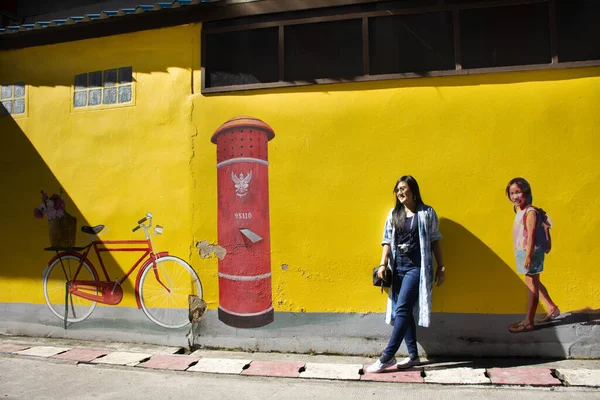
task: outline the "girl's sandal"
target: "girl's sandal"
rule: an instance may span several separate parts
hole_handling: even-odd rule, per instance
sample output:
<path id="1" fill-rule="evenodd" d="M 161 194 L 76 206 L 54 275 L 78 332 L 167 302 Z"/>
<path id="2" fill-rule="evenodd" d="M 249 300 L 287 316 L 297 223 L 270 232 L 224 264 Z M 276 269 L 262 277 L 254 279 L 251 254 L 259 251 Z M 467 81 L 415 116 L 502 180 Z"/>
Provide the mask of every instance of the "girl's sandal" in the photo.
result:
<path id="1" fill-rule="evenodd" d="M 514 323 L 509 326 L 508 329 L 510 333 L 515 333 L 528 332 L 532 331 L 536 328 L 535 327 L 533 323 L 525 323 L 524 321 L 521 321 Z"/>
<path id="2" fill-rule="evenodd" d="M 560 311 L 558 307 L 555 307 L 551 312 L 543 314 L 537 319 L 536 320 L 537 323 L 544 323 L 552 320 L 557 318 L 560 314 Z"/>

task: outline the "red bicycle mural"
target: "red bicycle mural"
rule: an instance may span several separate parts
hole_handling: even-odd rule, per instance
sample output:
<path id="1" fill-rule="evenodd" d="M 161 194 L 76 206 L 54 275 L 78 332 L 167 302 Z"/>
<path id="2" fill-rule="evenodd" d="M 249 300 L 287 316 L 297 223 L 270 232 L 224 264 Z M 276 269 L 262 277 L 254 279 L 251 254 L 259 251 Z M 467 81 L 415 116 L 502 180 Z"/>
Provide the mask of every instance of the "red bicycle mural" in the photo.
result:
<path id="1" fill-rule="evenodd" d="M 188 324 L 188 295 L 202 296 L 202 286 L 198 275 L 188 263 L 177 257 L 169 255 L 168 252 L 155 252 L 151 239 L 152 213 L 147 213 L 145 217 L 139 221 L 133 232 L 141 228 L 145 235 L 146 240 L 112 240 L 108 241 L 94 240 L 85 247 L 61 248 L 52 247 L 44 249 L 58 253 L 49 262 L 43 274 L 43 289 L 47 304 L 54 315 L 63 320 L 66 328 L 68 322 L 81 322 L 91 315 L 98 303 L 109 305 L 118 305 L 123 299 L 123 290 L 121 285 L 140 264 L 135 284 L 135 295 L 137 304 L 151 321 L 165 328 L 180 328 Z M 142 254 L 121 279 L 111 280 L 101 257 L 102 252 L 141 252 Z M 96 269 L 88 257 L 92 248 L 96 254 L 105 279 L 100 279 Z M 95 236 L 103 230 L 104 225 L 81 227 L 82 232 Z M 164 228 L 157 224 L 154 228 L 154 234 L 159 235 Z"/>

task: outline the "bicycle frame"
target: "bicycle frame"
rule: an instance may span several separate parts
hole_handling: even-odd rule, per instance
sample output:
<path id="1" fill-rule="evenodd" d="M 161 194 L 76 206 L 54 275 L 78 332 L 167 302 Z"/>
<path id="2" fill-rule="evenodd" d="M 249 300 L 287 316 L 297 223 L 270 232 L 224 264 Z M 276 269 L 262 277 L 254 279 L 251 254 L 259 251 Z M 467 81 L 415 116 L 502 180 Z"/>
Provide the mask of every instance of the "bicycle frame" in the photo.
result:
<path id="1" fill-rule="evenodd" d="M 169 252 L 163 252 L 155 253 L 153 247 L 151 239 L 148 233 L 148 228 L 144 227 L 146 236 L 146 240 L 114 240 L 104 241 L 96 240 L 86 247 L 84 254 L 74 253 L 81 259 L 72 280 L 69 284 L 69 293 L 89 300 L 111 305 L 115 305 L 121 302 L 123 295 L 121 285 L 141 263 L 145 260 L 142 267 L 138 272 L 135 287 L 135 295 L 138 308 L 142 308 L 139 296 L 139 284 L 142 272 L 151 265 L 154 271 L 157 280 L 169 293 L 170 291 L 160 279 L 156 266 L 156 259 L 167 256 Z M 144 253 L 140 257 L 121 279 L 116 279 L 113 283 L 101 257 L 101 252 L 140 252 Z M 86 261 L 94 271 L 96 270 L 88 258 L 89 252 L 93 248 L 98 259 L 106 280 L 76 280 L 83 266 L 83 262 Z M 134 245 L 137 247 L 110 247 L 114 245 Z M 100 294 L 94 294 L 89 292 L 92 291 L 100 292 Z"/>

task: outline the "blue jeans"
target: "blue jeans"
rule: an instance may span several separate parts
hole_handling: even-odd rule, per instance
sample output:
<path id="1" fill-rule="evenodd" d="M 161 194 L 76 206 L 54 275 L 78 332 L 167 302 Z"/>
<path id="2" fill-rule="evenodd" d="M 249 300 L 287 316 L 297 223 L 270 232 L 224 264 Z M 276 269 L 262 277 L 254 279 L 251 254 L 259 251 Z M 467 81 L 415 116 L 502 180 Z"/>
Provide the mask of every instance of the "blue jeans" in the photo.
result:
<path id="1" fill-rule="evenodd" d="M 418 352 L 416 338 L 416 326 L 413 314 L 413 309 L 419 293 L 420 268 L 414 266 L 409 268 L 396 266 L 393 279 L 393 286 L 392 303 L 395 307 L 394 312 L 395 317 L 392 335 L 386 348 L 383 353 L 381 358 L 386 360 L 391 358 L 395 355 L 404 339 L 407 347 L 409 356 L 414 359 L 418 357 Z"/>

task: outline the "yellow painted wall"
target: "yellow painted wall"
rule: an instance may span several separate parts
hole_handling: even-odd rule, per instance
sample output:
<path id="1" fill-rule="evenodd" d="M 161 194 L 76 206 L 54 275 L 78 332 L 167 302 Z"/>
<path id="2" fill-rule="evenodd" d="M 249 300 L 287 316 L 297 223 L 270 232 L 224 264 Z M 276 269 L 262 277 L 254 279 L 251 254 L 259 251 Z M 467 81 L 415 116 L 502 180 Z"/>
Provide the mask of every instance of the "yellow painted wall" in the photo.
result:
<path id="1" fill-rule="evenodd" d="M 191 97 L 191 62 L 195 37 L 200 31 L 200 26 L 183 26 L 174 28 L 4 52 L 0 52 L 0 83 L 26 81 L 29 94 L 29 112 L 27 118 L 0 118 L 3 195 L 1 212 L 4 225 L 0 237 L 7 262 L 0 269 L 0 302 L 21 302 L 44 303 L 41 281 L 43 269 L 52 254 L 42 251 L 49 245 L 46 220 L 34 220 L 32 210 L 41 203 L 40 188 L 52 194 L 62 186 L 68 195 L 67 210 L 78 217 L 78 224 L 106 224 L 110 230 L 101 239 L 143 239 L 143 232 L 131 233 L 132 229 L 148 210 L 155 214 L 155 222 L 165 226 L 164 235 L 155 239 L 155 246 L 188 260 L 192 247 L 192 205 L 189 163 L 193 153 L 194 126 L 189 121 L 193 105 Z M 72 87 L 75 74 L 107 69 L 132 65 L 136 105 L 102 110 L 72 111 Z M 120 253 L 108 262 L 111 279 L 121 278 L 140 254 Z M 126 284 L 123 305 L 135 306 L 132 287 Z M 78 240 L 85 240 L 86 236 L 78 233 Z M 96 258 L 91 257 L 101 274 Z M 135 272 L 129 282 L 135 282 Z"/>
<path id="2" fill-rule="evenodd" d="M 442 220 L 443 247 L 448 271 L 446 284 L 434 291 L 434 312 L 521 313 L 525 310 L 526 290 L 514 267 L 511 230 L 514 213 L 503 189 L 511 178 L 524 175 L 532 185 L 535 203 L 546 210 L 554 222 L 552 251 L 541 279 L 562 311 L 600 307 L 599 269 L 600 253 L 596 240 L 600 232 L 597 209 L 600 184 L 598 164 L 600 112 L 600 69 L 594 68 L 335 85 L 196 97 L 193 120 L 207 128 L 199 131 L 196 148 L 205 151 L 196 164 L 199 171 L 214 166 L 214 148 L 200 146 L 223 121 L 238 114 L 252 115 L 269 123 L 277 134 L 270 144 L 270 186 L 273 278 L 276 309 L 294 311 L 366 312 L 383 310 L 384 300 L 369 284 L 371 268 L 379 263 L 383 222 L 394 201 L 392 190 L 398 176 L 411 173 L 419 181 L 425 202 L 433 206 Z"/>
<path id="3" fill-rule="evenodd" d="M 526 293 L 522 277 L 515 273 L 511 232 L 514 214 L 503 189 L 514 176 L 525 176 L 533 186 L 534 204 L 545 209 L 553 220 L 553 246 L 541 278 L 562 311 L 600 307 L 600 251 L 596 241 L 600 234 L 598 152 L 600 148 L 600 67 L 333 85 L 209 95 L 199 94 L 199 24 L 0 53 L 0 83 L 26 80 L 29 90 L 29 117 L 21 119 L 0 118 L 0 130 L 15 136 L 20 129 L 32 145 L 21 152 L 11 151 L 2 134 L 2 172 L 4 193 L 1 212 L 5 224 L 0 235 L 8 261 L 0 270 L 0 302 L 43 302 L 40 273 L 49 254 L 42 251 L 47 242 L 45 221 L 34 220 L 30 211 L 39 203 L 38 190 L 53 181 L 51 176 L 40 182 L 34 169 L 15 172 L 11 166 L 23 165 L 33 148 L 65 189 L 87 223 L 105 223 L 112 228 L 103 239 L 134 238 L 129 229 L 148 210 L 167 228 L 157 245 L 187 259 L 199 273 L 210 309 L 218 306 L 217 259 L 200 257 L 193 245 L 199 240 L 217 241 L 216 148 L 209 138 L 224 121 L 241 114 L 260 118 L 274 129 L 276 136 L 269 144 L 269 168 L 273 295 L 275 311 L 312 312 L 382 312 L 386 301 L 370 284 L 371 269 L 379 263 L 383 222 L 394 201 L 392 189 L 398 176 L 411 173 L 419 181 L 425 202 L 433 206 L 440 216 L 447 269 L 446 285 L 434 290 L 434 311 L 470 313 L 524 313 Z M 74 74 L 133 64 L 136 87 L 136 106 L 110 110 L 70 113 L 71 87 Z M 129 295 L 123 305 L 134 305 Z"/>

